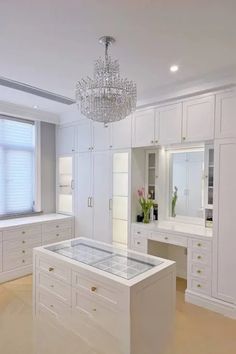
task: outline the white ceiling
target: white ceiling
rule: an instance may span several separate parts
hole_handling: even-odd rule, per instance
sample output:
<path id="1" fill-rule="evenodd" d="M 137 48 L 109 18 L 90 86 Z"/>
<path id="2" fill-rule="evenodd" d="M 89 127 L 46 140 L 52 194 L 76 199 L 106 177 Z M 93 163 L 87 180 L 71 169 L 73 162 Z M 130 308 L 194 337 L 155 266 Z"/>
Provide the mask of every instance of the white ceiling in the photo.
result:
<path id="1" fill-rule="evenodd" d="M 75 84 L 78 79 L 92 74 L 94 59 L 103 54 L 103 49 L 98 43 L 98 38 L 105 34 L 113 36 L 118 40 L 111 50 L 112 56 L 120 60 L 121 74 L 137 82 L 139 102 L 144 102 L 156 97 L 164 92 L 170 91 L 194 80 L 202 81 L 210 79 L 214 80 L 233 73 L 236 66 L 236 23 L 235 19 L 236 7 L 236 0 L 66 0 L 43 0 L 39 1 L 25 0 L 0 1 L 0 75 L 73 98 Z M 38 105 L 42 109 L 57 112 L 65 110 L 67 106 L 49 102 L 28 94 L 21 94 L 14 90 L 0 88 L 0 99 L 31 106 Z M 181 67 L 178 73 L 171 74 L 168 67 L 172 64 L 177 64 Z"/>

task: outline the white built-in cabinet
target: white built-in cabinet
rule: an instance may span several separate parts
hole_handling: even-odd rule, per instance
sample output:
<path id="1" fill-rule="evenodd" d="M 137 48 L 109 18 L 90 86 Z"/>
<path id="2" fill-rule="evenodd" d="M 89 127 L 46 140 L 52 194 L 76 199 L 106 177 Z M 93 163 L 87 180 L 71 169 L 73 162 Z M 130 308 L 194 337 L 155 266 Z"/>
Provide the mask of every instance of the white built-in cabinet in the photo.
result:
<path id="1" fill-rule="evenodd" d="M 165 145 L 172 144 L 181 143 L 182 139 L 182 103 L 177 103 L 179 104 L 175 104 L 157 108 L 156 113 L 156 140 L 158 140 L 158 145 Z M 158 125 L 158 130 L 157 128 Z M 158 132 L 158 137 L 157 135 Z"/>
<path id="2" fill-rule="evenodd" d="M 78 152 L 84 152 L 91 151 L 93 148 L 92 129 L 92 124 L 90 120 L 86 119 L 85 120 L 80 122 L 77 127 L 78 133 Z"/>
<path id="3" fill-rule="evenodd" d="M 56 138 L 57 146 L 57 154 L 60 155 L 70 154 L 77 151 L 77 141 L 76 126 L 72 125 L 68 125 L 70 126 L 61 126 L 57 127 L 57 140 Z"/>
<path id="4" fill-rule="evenodd" d="M 57 156 L 57 212 L 70 215 L 74 215 L 75 185 L 75 154 L 70 154 L 68 155 L 63 155 Z"/>
<path id="5" fill-rule="evenodd" d="M 215 163 L 214 202 L 213 251 L 213 296 L 219 299 L 236 304 L 236 283 L 235 279 L 236 259 L 235 253 L 236 251 L 236 235 L 235 212 L 236 190 L 235 186 L 236 176 L 236 166 L 235 162 L 236 150 L 236 138 L 230 138 L 228 139 L 220 139 L 215 141 Z"/>
<path id="6" fill-rule="evenodd" d="M 188 142 L 193 142 L 198 141 L 200 142 L 214 139 L 214 113 L 215 111 L 214 106 L 214 102 L 215 98 L 213 94 L 209 96 L 191 99 L 183 102 L 183 133 L 182 140 Z"/>
<path id="7" fill-rule="evenodd" d="M 236 135 L 236 90 L 232 90 L 234 91 L 223 92 L 225 93 L 220 93 L 216 95 L 216 124 L 215 137 L 218 138 L 226 138 L 235 137 Z"/>
<path id="8" fill-rule="evenodd" d="M 154 144 L 155 142 L 155 110 L 153 109 L 147 109 L 149 110 L 145 110 L 137 112 L 133 115 L 133 129 L 132 146 L 135 147 L 141 147 L 150 146 Z"/>
<path id="9" fill-rule="evenodd" d="M 113 149 L 131 148 L 132 126 L 132 116 L 128 116 L 123 120 L 110 124 L 111 129 L 111 133 L 110 148 Z"/>

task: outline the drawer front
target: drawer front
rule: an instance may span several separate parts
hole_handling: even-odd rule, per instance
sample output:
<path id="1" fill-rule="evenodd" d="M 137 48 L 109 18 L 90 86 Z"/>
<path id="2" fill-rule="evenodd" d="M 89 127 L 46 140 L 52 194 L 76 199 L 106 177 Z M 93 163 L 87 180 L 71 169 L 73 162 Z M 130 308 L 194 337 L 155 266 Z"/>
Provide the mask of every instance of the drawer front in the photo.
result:
<path id="1" fill-rule="evenodd" d="M 67 266 L 66 268 L 65 263 L 56 261 L 55 260 L 42 257 L 37 257 L 36 262 L 36 266 L 38 269 L 43 271 L 50 276 L 65 282 L 68 284 L 71 284 L 71 271 Z"/>
<path id="2" fill-rule="evenodd" d="M 207 281 L 211 279 L 211 273 L 210 268 L 204 265 L 195 263 L 192 263 L 190 269 L 191 275 L 195 277 L 199 277 L 197 278 L 202 279 L 208 280 Z"/>
<path id="3" fill-rule="evenodd" d="M 70 219 L 67 219 L 63 220 L 53 221 L 47 222 L 42 224 L 42 230 L 43 234 L 46 233 L 53 231 L 55 231 L 65 229 L 71 229 L 72 227 L 72 220 Z"/>
<path id="4" fill-rule="evenodd" d="M 211 293 L 211 285 L 210 281 L 206 281 L 199 279 L 194 278 L 190 278 L 189 281 L 190 284 L 189 288 L 193 291 L 207 295 L 210 295 Z"/>
<path id="5" fill-rule="evenodd" d="M 48 314 L 58 319 L 63 319 L 64 321 L 70 317 L 71 313 L 71 311 L 70 306 L 59 300 L 53 295 L 46 291 L 45 290 L 37 289 L 36 294 L 36 309 L 37 315 L 44 313 Z"/>
<path id="6" fill-rule="evenodd" d="M 211 250 L 211 242 L 209 241 L 194 239 L 192 239 L 191 242 L 191 248 L 195 250 L 201 250 L 210 252 Z"/>
<path id="7" fill-rule="evenodd" d="M 49 276 L 43 272 L 38 271 L 36 277 L 37 275 L 37 284 L 36 286 L 42 289 L 47 291 L 56 297 L 56 298 L 64 303 L 67 303 L 69 306 L 71 303 L 71 286 L 54 278 L 54 277 Z"/>
<path id="8" fill-rule="evenodd" d="M 50 232 L 46 233 L 43 233 L 42 238 L 42 243 L 43 245 L 52 243 L 57 242 L 58 242 L 72 238 L 72 232 L 71 228 L 67 229 L 62 229 L 54 230 Z"/>
<path id="9" fill-rule="evenodd" d="M 197 262 L 197 263 L 206 265 L 210 267 L 211 265 L 211 254 L 201 250 L 195 250 L 195 249 L 190 251 L 191 262 Z"/>
<path id="10" fill-rule="evenodd" d="M 176 245 L 178 246 L 187 247 L 187 238 L 180 236 L 176 235 L 172 235 L 168 233 L 161 233 L 153 232 L 151 238 L 152 240 L 156 240 L 157 241 L 166 243 Z"/>
<path id="11" fill-rule="evenodd" d="M 72 312 L 74 312 L 84 319 L 86 321 L 92 321 L 96 326 L 100 327 L 112 335 L 118 337 L 122 336 L 121 335 L 123 327 L 121 323 L 125 321 L 125 317 L 118 312 L 114 311 L 99 303 L 95 301 L 78 289 L 72 289 Z"/>
<path id="12" fill-rule="evenodd" d="M 134 236 L 133 235 L 132 242 L 132 249 L 137 250 L 135 251 L 147 253 L 147 239 L 142 237 Z"/>
<path id="13" fill-rule="evenodd" d="M 32 256 L 32 251 L 31 254 L 27 255 L 17 255 L 13 254 L 13 255 L 7 257 L 3 257 L 3 271 L 7 271 L 15 269 L 22 267 L 28 266 L 32 264 L 33 257 Z"/>
<path id="14" fill-rule="evenodd" d="M 153 233 L 149 230 L 146 230 L 142 228 L 136 227 L 134 227 L 132 231 L 132 234 L 135 236 L 140 237 L 140 236 L 144 238 L 150 238 L 152 234 Z"/>
<path id="15" fill-rule="evenodd" d="M 9 241 L 18 239 L 19 237 L 23 239 L 26 239 L 31 237 L 34 235 L 41 235 L 41 225 L 39 224 L 35 224 L 37 225 L 27 225 L 20 227 L 16 227 L 13 229 L 5 231 L 3 231 L 3 241 Z"/>
<path id="16" fill-rule="evenodd" d="M 9 240 L 3 241 L 3 251 L 6 252 L 10 252 L 14 250 L 23 249 L 27 249 L 37 247 L 41 245 L 41 234 L 37 234 L 30 237 L 28 237 L 20 236 L 14 240 Z"/>
<path id="17" fill-rule="evenodd" d="M 73 286 L 82 291 L 95 300 L 106 304 L 112 308 L 115 306 L 119 307 L 121 309 L 125 307 L 126 303 L 125 301 L 126 299 L 124 291 L 122 287 L 116 286 L 112 287 L 110 283 L 108 284 L 101 282 L 96 279 L 81 273 L 72 271 L 72 286 Z"/>

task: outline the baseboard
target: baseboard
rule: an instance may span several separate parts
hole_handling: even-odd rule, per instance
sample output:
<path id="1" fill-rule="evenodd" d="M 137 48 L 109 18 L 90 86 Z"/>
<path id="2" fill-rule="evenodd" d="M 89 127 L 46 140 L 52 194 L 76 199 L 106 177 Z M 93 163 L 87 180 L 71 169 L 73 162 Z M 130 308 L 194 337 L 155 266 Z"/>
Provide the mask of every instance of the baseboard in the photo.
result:
<path id="1" fill-rule="evenodd" d="M 185 292 L 185 301 L 193 304 L 207 309 L 218 313 L 230 318 L 235 319 L 236 319 L 236 305 L 225 302 L 209 296 L 201 295 L 203 294 L 198 294 L 187 289 Z"/>
<path id="2" fill-rule="evenodd" d="M 32 265 L 27 266 L 23 267 L 16 269 L 9 271 L 4 271 L 0 273 L 0 283 L 3 283 L 12 280 L 28 275 L 32 273 L 33 269 Z"/>

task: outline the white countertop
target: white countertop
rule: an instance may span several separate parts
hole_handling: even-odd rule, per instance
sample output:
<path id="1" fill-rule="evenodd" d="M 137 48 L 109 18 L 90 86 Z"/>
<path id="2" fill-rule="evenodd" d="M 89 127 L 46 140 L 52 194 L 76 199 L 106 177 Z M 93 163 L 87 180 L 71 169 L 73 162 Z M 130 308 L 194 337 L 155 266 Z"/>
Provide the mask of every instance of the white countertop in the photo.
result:
<path id="1" fill-rule="evenodd" d="M 134 225 L 151 230 L 155 231 L 172 232 L 176 234 L 187 236 L 190 235 L 194 236 L 198 236 L 210 238 L 212 237 L 212 230 L 211 228 L 207 228 L 201 225 L 187 223 L 165 220 L 167 221 L 160 221 L 150 222 L 149 224 L 139 223 L 133 223 L 133 226 Z"/>
<path id="2" fill-rule="evenodd" d="M 47 222 L 57 220 L 61 220 L 71 218 L 71 216 L 61 214 L 53 213 L 51 214 L 43 214 L 31 216 L 2 220 L 0 220 L 0 231 L 10 228 L 24 225 L 29 224 Z"/>

